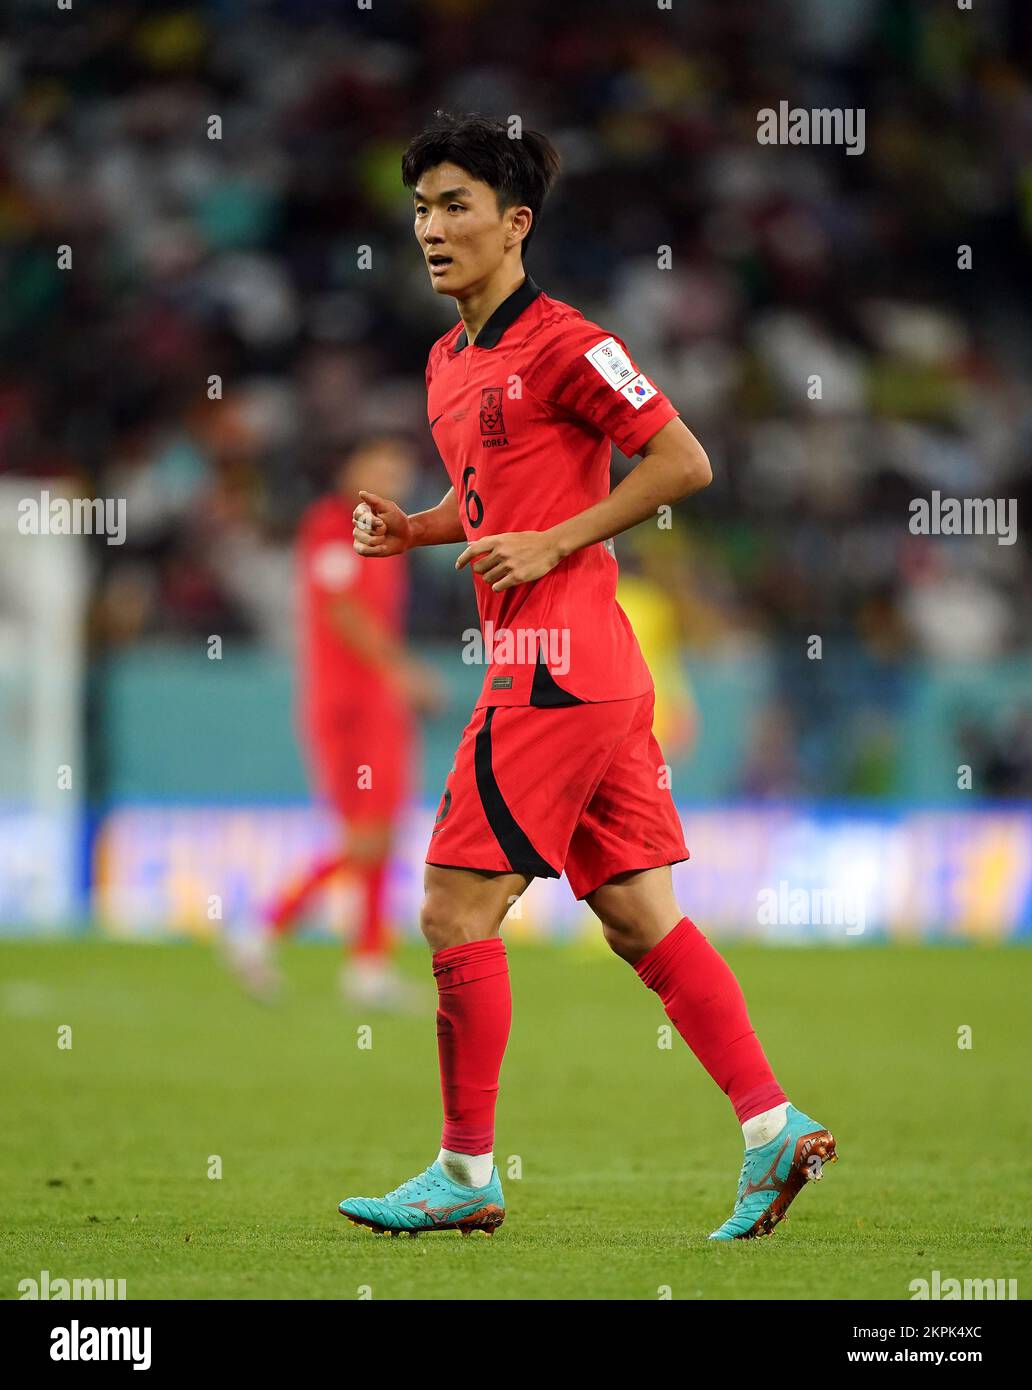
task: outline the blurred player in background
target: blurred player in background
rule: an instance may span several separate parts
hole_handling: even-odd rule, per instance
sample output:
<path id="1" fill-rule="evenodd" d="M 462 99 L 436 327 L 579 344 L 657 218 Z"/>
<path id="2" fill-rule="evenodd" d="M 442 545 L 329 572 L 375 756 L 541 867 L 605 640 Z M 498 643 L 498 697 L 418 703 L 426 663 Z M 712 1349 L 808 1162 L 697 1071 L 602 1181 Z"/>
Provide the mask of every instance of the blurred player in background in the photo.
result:
<path id="1" fill-rule="evenodd" d="M 616 599 L 631 625 L 655 686 L 655 702 L 652 732 L 669 761 L 687 757 L 695 745 L 697 729 L 697 710 L 690 682 L 681 659 L 682 629 L 680 610 L 667 582 L 663 582 L 663 558 L 656 547 L 645 545 L 628 550 L 622 561 Z"/>
<path id="2" fill-rule="evenodd" d="M 299 922 L 315 895 L 336 875 L 345 874 L 358 884 L 360 915 L 348 936 L 350 957 L 342 973 L 342 991 L 351 1002 L 388 1008 L 416 1004 L 422 993 L 399 976 L 392 962 L 392 943 L 385 912 L 387 876 L 397 821 L 413 795 L 419 758 L 417 715 L 440 707 L 440 688 L 435 673 L 407 649 L 403 628 L 408 586 L 407 564 L 402 556 L 386 566 L 362 564 L 353 548 L 353 514 L 361 487 L 395 496 L 410 491 L 415 462 L 412 446 L 403 436 L 385 433 L 366 437 L 351 447 L 337 470 L 335 491 L 316 501 L 303 516 L 298 537 L 298 565 L 301 594 L 301 642 L 298 687 L 298 729 L 314 789 L 336 812 L 340 825 L 339 847 L 314 863 L 269 906 L 262 932 L 231 944 L 231 959 L 247 989 L 263 998 L 275 994 L 279 983 L 270 946 Z"/>

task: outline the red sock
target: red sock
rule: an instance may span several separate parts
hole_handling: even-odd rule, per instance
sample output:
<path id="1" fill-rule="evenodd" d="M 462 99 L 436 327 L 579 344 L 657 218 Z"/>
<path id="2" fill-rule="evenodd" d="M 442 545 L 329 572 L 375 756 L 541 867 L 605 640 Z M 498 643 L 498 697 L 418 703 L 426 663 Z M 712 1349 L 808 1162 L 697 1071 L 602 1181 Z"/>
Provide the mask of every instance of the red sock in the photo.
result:
<path id="1" fill-rule="evenodd" d="M 387 860 L 353 865 L 362 885 L 363 903 L 362 919 L 354 945 L 355 953 L 366 957 L 387 955 L 389 944 L 384 909 L 387 879 Z"/>
<path id="2" fill-rule="evenodd" d="M 787 1100 L 775 1078 L 749 1020 L 744 996 L 732 970 L 702 933 L 686 916 L 634 966 L 644 983 L 659 995 L 667 1014 L 686 1043 L 732 1103 L 740 1123 Z"/>
<path id="3" fill-rule="evenodd" d="M 336 854 L 317 861 L 303 878 L 273 902 L 265 913 L 268 928 L 275 934 L 283 934 L 290 930 L 304 906 L 318 888 L 329 878 L 349 863 L 346 855 Z"/>
<path id="4" fill-rule="evenodd" d="M 511 994 L 505 946 L 500 936 L 445 948 L 433 954 L 433 970 L 439 993 L 437 1030 L 444 1117 L 441 1147 L 462 1154 L 486 1154 L 494 1148 L 494 1117 L 500 1069 L 511 1025 Z"/>

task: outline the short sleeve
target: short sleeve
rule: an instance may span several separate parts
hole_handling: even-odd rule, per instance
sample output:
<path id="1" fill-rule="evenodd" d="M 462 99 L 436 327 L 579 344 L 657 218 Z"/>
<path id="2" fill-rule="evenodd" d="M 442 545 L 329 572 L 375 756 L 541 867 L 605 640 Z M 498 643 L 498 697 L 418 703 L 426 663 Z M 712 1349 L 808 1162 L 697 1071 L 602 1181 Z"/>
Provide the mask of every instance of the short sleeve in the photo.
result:
<path id="1" fill-rule="evenodd" d="M 591 323 L 580 321 L 562 327 L 540 351 L 532 369 L 525 374 L 524 387 L 537 399 L 586 421 L 608 436 L 627 457 L 637 454 L 651 438 L 679 412 L 649 377 L 639 370 L 623 340 Z"/>

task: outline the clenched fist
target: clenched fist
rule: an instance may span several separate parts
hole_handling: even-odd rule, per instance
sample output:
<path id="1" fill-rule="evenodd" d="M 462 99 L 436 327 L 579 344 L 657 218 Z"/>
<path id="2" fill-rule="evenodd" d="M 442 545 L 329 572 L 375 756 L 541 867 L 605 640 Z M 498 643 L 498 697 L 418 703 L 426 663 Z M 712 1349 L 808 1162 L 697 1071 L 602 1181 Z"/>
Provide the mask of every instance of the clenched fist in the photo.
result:
<path id="1" fill-rule="evenodd" d="M 401 554 L 409 548 L 412 540 L 412 530 L 409 516 L 392 501 L 381 498 L 374 494 L 360 490 L 359 496 L 362 500 L 353 513 L 354 532 L 353 537 L 355 550 L 360 556 L 369 557 L 391 556 Z"/>

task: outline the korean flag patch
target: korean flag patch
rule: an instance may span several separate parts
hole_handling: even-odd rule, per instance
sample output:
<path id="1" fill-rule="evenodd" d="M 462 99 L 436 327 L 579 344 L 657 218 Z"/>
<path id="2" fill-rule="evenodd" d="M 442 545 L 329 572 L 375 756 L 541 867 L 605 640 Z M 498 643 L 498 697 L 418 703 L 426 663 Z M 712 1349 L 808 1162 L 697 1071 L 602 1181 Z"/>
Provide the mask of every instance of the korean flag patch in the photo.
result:
<path id="1" fill-rule="evenodd" d="M 658 394 L 656 389 L 646 378 L 643 374 L 638 374 L 634 379 L 621 387 L 621 392 L 631 403 L 634 408 L 638 409 L 649 400 Z"/>

